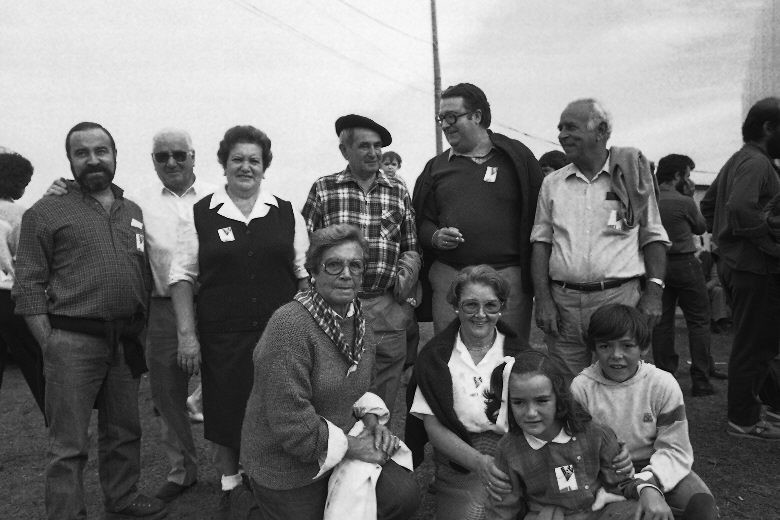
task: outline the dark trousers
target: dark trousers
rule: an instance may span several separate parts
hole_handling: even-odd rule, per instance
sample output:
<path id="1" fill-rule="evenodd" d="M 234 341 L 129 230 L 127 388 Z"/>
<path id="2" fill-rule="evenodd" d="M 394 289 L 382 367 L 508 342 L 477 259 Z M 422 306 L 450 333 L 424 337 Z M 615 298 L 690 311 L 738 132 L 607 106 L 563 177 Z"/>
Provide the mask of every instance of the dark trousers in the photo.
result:
<path id="1" fill-rule="evenodd" d="M 780 391 L 768 376 L 771 362 L 778 355 L 780 336 L 780 274 L 761 275 L 744 271 L 733 270 L 722 261 L 717 264 L 724 287 L 728 292 L 732 301 L 734 337 L 729 364 L 728 395 L 728 419 L 739 426 L 752 426 L 760 420 L 761 402 L 780 410 Z"/>
<path id="2" fill-rule="evenodd" d="M 260 520 L 322 520 L 328 493 L 328 478 L 321 478 L 316 481 L 303 487 L 287 490 L 274 490 L 260 486 L 255 481 L 251 482 L 252 490 L 260 510 Z M 377 520 L 405 520 L 413 516 L 419 505 L 419 494 L 413 473 L 392 461 L 388 461 L 383 467 L 376 484 Z"/>
<path id="3" fill-rule="evenodd" d="M 28 385 L 39 408 L 44 412 L 44 391 L 43 358 L 41 348 L 30 332 L 23 317 L 14 315 L 14 304 L 11 298 L 9 290 L 0 290 L 0 387 L 2 383 L 2 379 L 8 354 L 10 353 L 18 365 Z"/>
<path id="4" fill-rule="evenodd" d="M 710 351 L 711 343 L 709 300 L 704 278 L 699 262 L 692 253 L 688 255 L 671 255 L 667 256 L 666 285 L 662 299 L 662 315 L 652 334 L 653 359 L 657 367 L 674 374 L 678 367 L 679 357 L 675 349 L 675 311 L 678 304 L 682 310 L 687 325 L 691 360 L 690 374 L 693 384 L 706 383 L 712 368 Z"/>

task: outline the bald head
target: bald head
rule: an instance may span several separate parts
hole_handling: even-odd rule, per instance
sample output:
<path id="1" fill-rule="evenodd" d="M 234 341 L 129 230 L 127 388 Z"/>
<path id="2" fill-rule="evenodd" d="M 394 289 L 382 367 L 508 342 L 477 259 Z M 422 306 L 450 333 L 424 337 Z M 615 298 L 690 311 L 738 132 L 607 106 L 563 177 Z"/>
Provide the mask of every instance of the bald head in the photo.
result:
<path id="1" fill-rule="evenodd" d="M 159 178 L 165 187 L 178 195 L 182 195 L 193 183 L 195 179 L 194 170 L 195 153 L 192 147 L 192 141 L 188 132 L 184 130 L 175 128 L 166 128 L 156 133 L 153 139 L 152 159 L 155 170 Z"/>

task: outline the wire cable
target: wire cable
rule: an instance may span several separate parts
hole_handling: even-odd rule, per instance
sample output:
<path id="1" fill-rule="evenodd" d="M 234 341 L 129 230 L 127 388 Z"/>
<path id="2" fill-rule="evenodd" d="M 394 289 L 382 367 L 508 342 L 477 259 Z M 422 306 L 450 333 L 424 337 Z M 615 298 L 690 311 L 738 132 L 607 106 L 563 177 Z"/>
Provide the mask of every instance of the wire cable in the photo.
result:
<path id="1" fill-rule="evenodd" d="M 367 13 L 343 0 L 338 0 L 339 2 L 358 13 L 367 18 L 382 26 L 398 33 L 412 39 L 430 46 L 434 43 L 430 40 L 426 40 L 406 32 L 391 25 Z"/>

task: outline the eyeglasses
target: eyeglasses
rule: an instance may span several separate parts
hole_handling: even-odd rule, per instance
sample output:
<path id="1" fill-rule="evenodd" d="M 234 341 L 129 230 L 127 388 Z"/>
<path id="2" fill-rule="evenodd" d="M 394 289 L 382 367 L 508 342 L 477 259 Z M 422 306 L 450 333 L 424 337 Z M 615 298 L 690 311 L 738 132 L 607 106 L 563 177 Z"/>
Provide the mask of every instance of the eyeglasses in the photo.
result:
<path id="1" fill-rule="evenodd" d="M 461 114 L 448 113 L 443 115 L 439 115 L 435 118 L 438 124 L 440 125 L 444 122 L 450 125 L 455 124 L 458 120 L 460 118 L 464 116 L 469 115 L 473 113 L 473 111 L 469 111 Z"/>
<path id="2" fill-rule="evenodd" d="M 151 154 L 156 162 L 162 164 L 167 163 L 171 156 L 176 162 L 180 163 L 186 161 L 191 152 L 185 151 L 173 151 L 171 152 L 158 152 Z"/>
<path id="3" fill-rule="evenodd" d="M 321 264 L 320 264 L 326 274 L 333 275 L 333 276 L 340 275 L 346 266 L 348 269 L 351 275 L 356 276 L 361 275 L 365 270 L 364 262 L 360 260 L 348 260 L 344 261 L 338 260 L 329 260 Z"/>
<path id="4" fill-rule="evenodd" d="M 503 304 L 500 300 L 491 300 L 483 303 L 476 300 L 464 300 L 459 305 L 460 310 L 470 315 L 477 314 L 482 308 L 486 314 L 495 314 L 501 311 Z"/>

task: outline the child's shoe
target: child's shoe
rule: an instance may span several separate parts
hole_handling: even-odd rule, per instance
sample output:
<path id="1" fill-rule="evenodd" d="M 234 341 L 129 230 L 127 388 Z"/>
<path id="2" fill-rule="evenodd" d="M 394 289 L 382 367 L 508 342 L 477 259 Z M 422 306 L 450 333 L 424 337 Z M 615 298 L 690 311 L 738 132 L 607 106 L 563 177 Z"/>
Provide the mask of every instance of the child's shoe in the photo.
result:
<path id="1" fill-rule="evenodd" d="M 730 421 L 729 420 L 727 428 L 727 433 L 734 436 L 758 439 L 776 441 L 780 441 L 780 428 L 771 424 L 766 421 L 761 421 L 750 427 L 745 427 L 739 426 Z"/>

